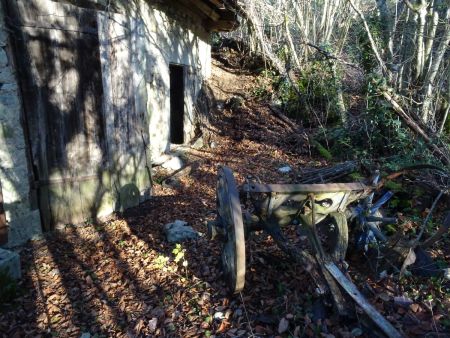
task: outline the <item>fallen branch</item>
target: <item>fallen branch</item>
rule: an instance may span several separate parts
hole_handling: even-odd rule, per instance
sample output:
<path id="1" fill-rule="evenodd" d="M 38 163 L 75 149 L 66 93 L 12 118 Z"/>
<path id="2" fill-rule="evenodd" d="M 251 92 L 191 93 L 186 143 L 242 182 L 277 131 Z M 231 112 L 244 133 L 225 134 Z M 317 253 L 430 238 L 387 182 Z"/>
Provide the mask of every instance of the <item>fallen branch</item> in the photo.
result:
<path id="1" fill-rule="evenodd" d="M 268 107 L 273 114 L 275 116 L 285 123 L 289 128 L 291 132 L 300 132 L 301 130 L 301 128 L 294 122 L 290 119 L 284 114 L 278 108 L 274 106 L 269 104 Z"/>
<path id="2" fill-rule="evenodd" d="M 423 129 L 419 124 L 410 117 L 396 101 L 387 91 L 384 90 L 379 93 L 392 105 L 393 109 L 397 114 L 407 125 L 411 130 L 420 135 L 425 142 L 429 149 L 436 153 L 437 153 L 439 159 L 444 165 L 449 166 L 450 164 L 450 159 L 448 155 L 440 148 L 434 143 L 432 139 Z"/>
<path id="3" fill-rule="evenodd" d="M 417 238 L 414 243 L 414 246 L 416 246 L 419 242 L 425 230 L 427 224 L 430 218 L 440 199 L 443 195 L 443 191 L 440 191 L 438 195 L 434 201 L 429 212 L 426 217 L 421 227 L 421 229 L 419 235 L 418 234 Z"/>
<path id="4" fill-rule="evenodd" d="M 337 61 L 343 64 L 353 68 L 361 71 L 361 67 L 355 64 L 348 62 L 337 56 L 312 43 L 308 41 L 304 41 L 299 43 L 304 44 L 311 47 L 315 49 L 324 56 L 328 59 L 332 59 Z"/>
<path id="5" fill-rule="evenodd" d="M 435 233 L 427 240 L 421 245 L 422 248 L 426 248 L 431 246 L 435 243 L 445 234 L 450 230 L 450 211 L 449 211 L 443 223 Z"/>

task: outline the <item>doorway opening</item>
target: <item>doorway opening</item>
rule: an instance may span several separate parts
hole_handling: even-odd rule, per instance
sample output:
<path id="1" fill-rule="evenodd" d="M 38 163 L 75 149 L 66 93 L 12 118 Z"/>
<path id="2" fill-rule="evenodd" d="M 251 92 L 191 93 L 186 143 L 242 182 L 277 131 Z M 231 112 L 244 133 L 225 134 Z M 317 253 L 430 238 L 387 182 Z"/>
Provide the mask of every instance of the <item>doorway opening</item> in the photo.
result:
<path id="1" fill-rule="evenodd" d="M 184 70 L 183 66 L 171 64 L 169 65 L 170 79 L 170 142 L 174 144 L 184 144 Z"/>

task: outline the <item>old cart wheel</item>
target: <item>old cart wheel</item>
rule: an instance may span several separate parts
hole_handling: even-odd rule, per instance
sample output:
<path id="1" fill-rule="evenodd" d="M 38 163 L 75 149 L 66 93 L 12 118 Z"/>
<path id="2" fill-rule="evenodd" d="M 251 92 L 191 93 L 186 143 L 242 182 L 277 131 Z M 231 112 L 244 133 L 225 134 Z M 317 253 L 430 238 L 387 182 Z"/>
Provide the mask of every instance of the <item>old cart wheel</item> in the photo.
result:
<path id="1" fill-rule="evenodd" d="M 229 284 L 230 290 L 234 293 L 238 293 L 243 289 L 245 282 L 245 246 L 244 227 L 242 217 L 242 212 L 237 187 L 231 170 L 226 167 L 221 167 L 218 172 L 217 191 L 217 208 L 220 222 L 225 230 L 225 241 L 222 252 L 222 263 L 225 276 Z"/>
<path id="2" fill-rule="evenodd" d="M 318 224 L 317 223 L 317 228 L 320 235 L 323 239 L 322 245 L 324 248 L 325 253 L 329 255 L 334 261 L 338 262 L 345 259 L 346 254 L 348 245 L 348 226 L 346 217 L 344 213 L 335 212 L 328 215 L 328 217 Z"/>

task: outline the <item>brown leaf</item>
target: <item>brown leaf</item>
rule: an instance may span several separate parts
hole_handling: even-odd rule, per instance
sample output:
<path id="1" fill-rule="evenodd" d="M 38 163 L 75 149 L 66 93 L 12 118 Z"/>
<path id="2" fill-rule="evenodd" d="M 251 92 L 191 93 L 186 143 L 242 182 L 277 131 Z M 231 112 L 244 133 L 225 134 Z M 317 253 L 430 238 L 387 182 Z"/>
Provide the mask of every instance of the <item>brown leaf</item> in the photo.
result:
<path id="1" fill-rule="evenodd" d="M 219 327 L 216 331 L 216 333 L 223 333 L 230 327 L 230 323 L 228 321 L 224 320 L 223 320 L 219 326 Z"/>
<path id="2" fill-rule="evenodd" d="M 419 311 L 420 307 L 419 304 L 414 303 L 409 306 L 411 310 L 415 313 Z"/>

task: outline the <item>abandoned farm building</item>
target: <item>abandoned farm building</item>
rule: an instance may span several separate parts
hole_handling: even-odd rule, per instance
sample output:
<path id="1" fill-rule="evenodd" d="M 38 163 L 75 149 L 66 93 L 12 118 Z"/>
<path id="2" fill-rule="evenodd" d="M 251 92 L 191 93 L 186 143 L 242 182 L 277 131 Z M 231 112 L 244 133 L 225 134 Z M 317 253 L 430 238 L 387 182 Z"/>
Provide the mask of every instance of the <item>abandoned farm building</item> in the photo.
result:
<path id="1" fill-rule="evenodd" d="M 236 24 L 234 13 L 217 0 L 179 0 L 175 1 L 127 0 L 2 0 L 0 6 L 0 244 L 12 248 L 58 224 L 78 223 L 138 204 L 151 196 L 151 181 L 150 172 L 152 160 L 168 150 L 171 143 L 187 143 L 193 136 L 196 118 L 194 106 L 203 82 L 211 73 L 210 32 L 230 29 Z"/>

